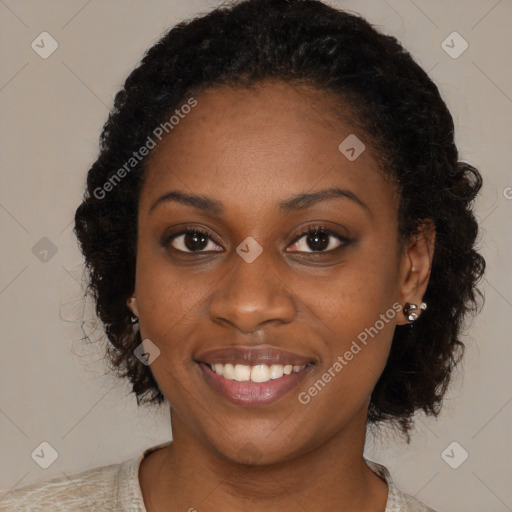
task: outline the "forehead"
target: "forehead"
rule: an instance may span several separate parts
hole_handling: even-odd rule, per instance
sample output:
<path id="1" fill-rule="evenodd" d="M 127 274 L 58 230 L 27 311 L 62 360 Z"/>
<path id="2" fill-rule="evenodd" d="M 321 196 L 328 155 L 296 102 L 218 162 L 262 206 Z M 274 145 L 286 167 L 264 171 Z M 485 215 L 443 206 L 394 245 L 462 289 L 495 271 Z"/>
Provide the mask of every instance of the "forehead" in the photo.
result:
<path id="1" fill-rule="evenodd" d="M 190 194 L 198 194 L 214 197 L 226 205 L 233 214 L 246 214 L 248 210 L 262 209 L 263 205 L 274 205 L 290 195 L 334 187 L 348 189 L 362 199 L 376 195 L 377 209 L 391 200 L 392 190 L 383 177 L 369 141 L 356 122 L 349 108 L 345 108 L 329 94 L 309 87 L 294 86 L 281 82 L 267 82 L 250 89 L 223 86 L 207 89 L 193 98 L 198 102 L 156 147 L 147 164 L 145 182 L 141 196 L 141 210 L 148 210 L 157 198 L 168 190 L 178 190 Z M 358 152 L 365 148 L 354 161 L 346 157 L 344 140 Z"/>

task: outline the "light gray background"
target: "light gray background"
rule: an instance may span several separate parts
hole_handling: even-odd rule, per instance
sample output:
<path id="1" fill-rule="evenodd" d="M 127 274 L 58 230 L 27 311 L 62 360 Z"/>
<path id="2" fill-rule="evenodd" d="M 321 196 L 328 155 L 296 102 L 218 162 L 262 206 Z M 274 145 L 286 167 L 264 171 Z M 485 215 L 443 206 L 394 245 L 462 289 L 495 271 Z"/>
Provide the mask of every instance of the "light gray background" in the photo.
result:
<path id="1" fill-rule="evenodd" d="M 2 234 L 0 285 L 2 344 L 0 363 L 0 489 L 7 489 L 131 458 L 145 448 L 170 439 L 169 410 L 138 409 L 127 385 L 106 373 L 99 344 L 86 346 L 79 341 L 84 329 L 95 339 L 101 337 L 101 327 L 94 328 L 91 305 L 81 303 L 82 259 L 72 232 L 74 212 L 80 201 L 87 169 L 97 156 L 99 134 L 115 94 L 146 49 L 160 37 L 164 30 L 182 19 L 209 9 L 217 3 L 194 0 L 56 0 L 50 1 L 0 0 L 0 29 L 2 64 L 0 73 L 1 161 L 0 220 Z M 510 329 L 512 308 L 511 249 L 512 176 L 510 159 L 512 102 L 511 49 L 512 4 L 510 0 L 432 1 L 421 0 L 337 1 L 330 4 L 360 13 L 385 33 L 395 35 L 435 80 L 454 117 L 460 157 L 480 169 L 486 183 L 475 208 L 482 227 L 482 252 L 489 266 L 483 285 L 487 304 L 466 335 L 467 353 L 462 372 L 457 373 L 438 421 L 419 416 L 412 445 L 407 446 L 386 435 L 381 441 L 369 437 L 366 456 L 387 465 L 400 488 L 442 512 L 471 511 L 502 512 L 512 510 L 510 433 L 512 405 Z M 30 46 L 43 30 L 50 33 L 60 46 L 48 59 L 42 59 Z M 44 440 L 58 451 L 58 459 L 46 470 L 36 464 L 30 454 Z M 466 462 L 453 470 L 440 455 L 455 440 L 470 454 Z M 456 60 L 444 51 L 440 43 L 455 30 L 470 44 Z M 45 236 L 57 247 L 57 253 L 43 263 L 31 250 Z"/>

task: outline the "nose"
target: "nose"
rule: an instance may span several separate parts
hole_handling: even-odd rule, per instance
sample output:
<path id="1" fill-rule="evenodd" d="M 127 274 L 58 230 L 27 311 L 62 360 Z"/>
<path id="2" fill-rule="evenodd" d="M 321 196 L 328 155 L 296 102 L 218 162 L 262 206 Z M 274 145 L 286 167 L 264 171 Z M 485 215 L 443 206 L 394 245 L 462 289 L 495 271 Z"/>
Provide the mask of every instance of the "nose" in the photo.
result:
<path id="1" fill-rule="evenodd" d="M 281 325 L 292 322 L 297 312 L 296 304 L 291 291 L 287 286 L 275 265 L 271 261 L 271 255 L 264 250 L 257 259 L 249 263 L 235 253 L 226 275 L 213 290 L 209 302 L 209 312 L 211 320 L 217 323 L 228 324 L 246 334 L 255 332 L 271 324 Z"/>

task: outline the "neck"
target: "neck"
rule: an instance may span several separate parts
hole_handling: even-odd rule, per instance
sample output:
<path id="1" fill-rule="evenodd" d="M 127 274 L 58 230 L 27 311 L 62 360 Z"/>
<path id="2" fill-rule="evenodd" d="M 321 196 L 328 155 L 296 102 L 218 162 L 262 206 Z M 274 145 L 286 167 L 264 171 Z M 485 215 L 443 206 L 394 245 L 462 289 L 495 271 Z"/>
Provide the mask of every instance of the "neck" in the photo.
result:
<path id="1" fill-rule="evenodd" d="M 241 464 L 227 459 L 190 433 L 179 417 L 173 415 L 173 441 L 171 445 L 150 455 L 147 460 L 145 471 L 141 471 L 141 485 L 148 512 L 183 510 L 207 510 L 213 512 L 230 510 L 247 511 L 283 512 L 300 510 L 380 512 L 384 511 L 387 498 L 387 485 L 367 467 L 363 458 L 366 424 L 366 417 L 357 419 L 356 424 L 338 433 L 323 444 L 298 457 L 274 464 L 262 465 Z"/>

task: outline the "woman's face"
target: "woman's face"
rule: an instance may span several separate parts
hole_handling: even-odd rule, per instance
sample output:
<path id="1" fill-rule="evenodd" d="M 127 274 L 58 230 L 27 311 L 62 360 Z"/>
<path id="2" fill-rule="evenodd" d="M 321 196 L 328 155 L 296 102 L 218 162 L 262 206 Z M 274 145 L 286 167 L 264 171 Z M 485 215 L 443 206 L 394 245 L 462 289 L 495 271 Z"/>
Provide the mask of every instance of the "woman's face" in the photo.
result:
<path id="1" fill-rule="evenodd" d="M 410 259 L 399 251 L 397 233 L 397 196 L 379 172 L 369 142 L 360 131 L 355 134 L 365 146 L 353 138 L 356 127 L 342 123 L 329 113 L 329 96 L 316 90 L 297 89 L 281 82 L 268 82 L 254 90 L 219 88 L 209 89 L 196 97 L 197 104 L 156 148 L 149 162 L 139 207 L 136 283 L 132 308 L 139 315 L 142 339 L 149 339 L 161 351 L 150 367 L 160 387 L 187 430 L 211 450 L 233 460 L 269 463 L 287 459 L 319 446 L 333 436 L 364 429 L 370 395 L 386 363 L 395 325 L 404 321 L 397 304 L 403 305 Z M 188 196 L 200 196 L 201 201 L 158 200 L 171 192 Z M 323 226 L 325 233 L 300 235 L 311 227 Z M 335 188 L 345 193 L 322 193 Z M 231 373 L 228 364 L 241 365 Z M 207 363 L 225 375 L 214 373 Z"/>

